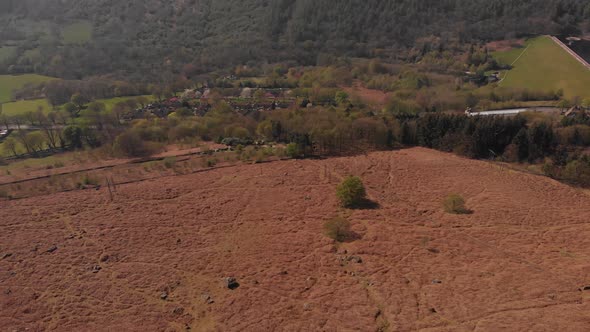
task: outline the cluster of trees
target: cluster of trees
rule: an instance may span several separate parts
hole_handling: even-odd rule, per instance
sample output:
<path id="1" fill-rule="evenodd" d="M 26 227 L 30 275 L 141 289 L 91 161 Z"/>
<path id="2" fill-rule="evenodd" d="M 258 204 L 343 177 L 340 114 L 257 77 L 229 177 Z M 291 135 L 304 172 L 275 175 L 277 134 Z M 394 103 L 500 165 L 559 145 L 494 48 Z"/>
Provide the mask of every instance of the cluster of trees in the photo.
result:
<path id="1" fill-rule="evenodd" d="M 560 149 L 556 155 L 544 164 L 543 169 L 545 175 L 560 180 L 568 182 L 575 185 L 579 185 L 585 187 L 590 187 L 590 156 L 586 154 L 572 153 L 568 153 L 567 149 Z"/>
<path id="2" fill-rule="evenodd" d="M 527 123 L 525 117 L 468 117 L 456 115 L 434 114 L 429 114 L 417 120 L 404 124 L 404 129 L 412 134 L 404 135 L 406 144 L 415 144 L 444 151 L 456 153 L 473 158 L 485 159 L 502 157 L 506 160 L 520 162 L 526 161 L 534 162 L 553 154 L 558 143 L 552 126 L 544 122 Z"/>
<path id="3" fill-rule="evenodd" d="M 2 142 L 2 147 L 6 155 L 20 156 L 24 154 L 35 157 L 47 153 L 71 149 L 94 148 L 110 145 L 127 127 L 123 120 L 125 114 L 132 111 L 139 106 L 148 102 L 147 98 L 143 96 L 128 99 L 118 102 L 108 109 L 104 103 L 96 101 L 91 101 L 81 94 L 77 93 L 71 96 L 70 101 L 60 107 L 55 107 L 47 112 L 41 107 L 34 111 L 25 112 L 21 114 L 10 116 L 0 113 L 0 126 L 9 129 L 14 129 L 14 133 Z"/>
<path id="4" fill-rule="evenodd" d="M 0 5 L 0 39 L 17 43 L 16 55 L 8 62 L 0 64 L 0 71 L 31 71 L 75 79 L 98 74 L 115 73 L 135 79 L 152 76 L 161 77 L 161 72 L 194 74 L 215 68 L 252 61 L 261 62 L 291 59 L 304 64 L 315 64 L 321 55 L 344 54 L 355 57 L 378 56 L 413 59 L 436 51 L 442 56 L 435 61 L 444 67 L 444 50 L 450 50 L 449 44 L 455 39 L 463 43 L 547 33 L 573 33 L 590 29 L 590 5 L 584 0 L 541 0 L 519 1 L 491 0 L 397 0 L 345 1 L 315 0 L 215 0 L 176 1 L 172 0 L 132 0 L 123 2 L 111 0 L 4 0 Z M 83 44 L 61 45 L 57 37 L 65 25 L 78 20 L 87 20 L 93 27 L 93 39 Z M 31 22 L 50 22 L 52 27 L 46 34 L 32 34 L 22 27 L 30 26 Z M 423 43 L 425 37 L 437 42 Z"/>
<path id="5" fill-rule="evenodd" d="M 455 115 L 429 114 L 416 120 L 411 120 L 403 123 L 401 127 L 401 141 L 405 144 L 415 144 L 448 152 L 452 152 L 473 158 L 489 158 L 498 159 L 510 162 L 526 162 L 535 163 L 545 161 L 544 171 L 546 175 L 578 185 L 590 186 L 590 156 L 581 152 L 590 146 L 590 125 L 576 122 L 576 119 L 583 122 L 586 117 L 581 115 L 576 118 L 564 118 L 561 124 L 554 124 L 544 121 L 528 121 L 523 117 L 468 117 Z"/>
<path id="6" fill-rule="evenodd" d="M 95 134 L 76 126 L 67 126 L 65 121 L 53 112 L 46 116 L 42 113 L 37 113 L 35 123 L 39 126 L 40 130 L 32 131 L 20 130 L 16 129 L 15 134 L 5 139 L 2 146 L 5 153 L 12 156 L 17 157 L 24 153 L 32 157 L 41 156 L 42 152 L 62 150 L 68 148 L 81 148 L 84 138 L 90 143 L 95 141 L 91 139 Z M 23 147 L 24 152 L 18 147 Z"/>
<path id="7" fill-rule="evenodd" d="M 70 113 L 65 110 L 53 110 L 47 113 L 40 109 L 35 112 L 30 112 L 17 116 L 10 116 L 0 115 L 0 123 L 7 128 L 15 128 L 14 134 L 5 139 L 2 145 L 5 153 L 16 157 L 24 153 L 30 156 L 39 156 L 43 152 L 67 150 L 65 149 L 95 148 L 113 140 L 119 132 L 123 131 L 123 126 L 113 111 L 107 111 L 104 104 L 97 102 L 91 102 L 80 111 Z M 36 128 L 36 130 L 25 130 L 24 125 Z M 24 150 L 18 149 L 19 144 Z"/>

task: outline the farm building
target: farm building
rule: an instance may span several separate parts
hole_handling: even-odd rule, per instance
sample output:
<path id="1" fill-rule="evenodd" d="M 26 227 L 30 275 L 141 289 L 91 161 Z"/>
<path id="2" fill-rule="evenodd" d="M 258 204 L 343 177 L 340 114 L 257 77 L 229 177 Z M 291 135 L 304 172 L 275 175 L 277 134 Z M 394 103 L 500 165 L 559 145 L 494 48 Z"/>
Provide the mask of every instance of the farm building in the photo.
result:
<path id="1" fill-rule="evenodd" d="M 586 113 L 587 111 L 582 107 L 576 105 L 564 113 L 565 118 L 566 117 L 573 117 L 577 115 L 587 114 Z"/>

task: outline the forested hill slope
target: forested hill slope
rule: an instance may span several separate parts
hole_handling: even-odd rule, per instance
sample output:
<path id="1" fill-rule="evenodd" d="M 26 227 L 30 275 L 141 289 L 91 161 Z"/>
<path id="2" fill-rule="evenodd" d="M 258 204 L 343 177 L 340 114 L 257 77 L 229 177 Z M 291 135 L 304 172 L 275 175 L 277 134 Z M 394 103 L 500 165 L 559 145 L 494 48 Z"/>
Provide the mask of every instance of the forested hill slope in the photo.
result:
<path id="1" fill-rule="evenodd" d="M 294 58 L 300 61 L 313 62 L 320 52 L 356 55 L 363 55 L 375 48 L 401 49 L 411 47 L 416 39 L 433 35 L 447 39 L 458 38 L 464 41 L 497 39 L 512 36 L 582 30 L 587 30 L 590 19 L 590 4 L 586 0 L 296 0 L 10 0 L 2 0 L 0 6 L 0 39 L 6 46 L 19 47 L 12 58 L 1 62 L 0 70 L 5 71 L 12 65 L 11 71 L 34 71 L 60 76 L 81 77 L 92 74 L 117 72 L 142 73 L 157 72 L 163 69 L 179 70 L 184 64 L 193 63 L 201 66 L 224 65 L 252 60 L 272 60 Z M 85 45 L 64 43 L 60 31 L 66 26 L 78 21 L 88 22 L 92 27 L 92 38 Z M 39 56 L 25 56 L 26 51 L 40 49 Z M 34 28 L 39 24 L 45 24 L 45 28 Z"/>

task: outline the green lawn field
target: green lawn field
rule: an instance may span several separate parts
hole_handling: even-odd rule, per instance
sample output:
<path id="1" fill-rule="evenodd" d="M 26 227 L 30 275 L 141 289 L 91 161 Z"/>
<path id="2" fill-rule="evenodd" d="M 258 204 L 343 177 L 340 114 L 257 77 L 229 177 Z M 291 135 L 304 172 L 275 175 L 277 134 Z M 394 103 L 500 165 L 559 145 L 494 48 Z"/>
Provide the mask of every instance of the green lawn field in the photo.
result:
<path id="1" fill-rule="evenodd" d="M 570 98 L 577 96 L 586 98 L 590 97 L 590 71 L 547 36 L 542 36 L 527 41 L 525 48 L 514 49 L 506 52 L 494 52 L 494 57 L 503 63 L 514 62 L 513 69 L 504 73 L 500 86 L 506 87 L 525 88 L 546 91 L 555 91 L 559 89 L 563 89 L 565 97 Z"/>
<path id="2" fill-rule="evenodd" d="M 493 56 L 500 64 L 505 65 L 512 65 L 526 49 L 527 45 L 523 47 L 513 48 L 513 49 L 506 51 L 495 52 L 492 54 Z"/>
<path id="3" fill-rule="evenodd" d="M 8 116 L 12 116 L 24 114 L 31 111 L 36 112 L 40 106 L 44 112 L 49 112 L 51 109 L 51 107 L 46 99 L 37 99 L 35 100 L 28 100 L 13 102 L 2 104 L 2 114 Z"/>
<path id="4" fill-rule="evenodd" d="M 40 83 L 45 81 L 52 80 L 53 78 L 45 76 L 33 74 L 27 74 L 18 76 L 8 75 L 0 75 L 0 103 L 10 102 L 13 90 L 22 88 L 25 84 L 32 83 Z"/>

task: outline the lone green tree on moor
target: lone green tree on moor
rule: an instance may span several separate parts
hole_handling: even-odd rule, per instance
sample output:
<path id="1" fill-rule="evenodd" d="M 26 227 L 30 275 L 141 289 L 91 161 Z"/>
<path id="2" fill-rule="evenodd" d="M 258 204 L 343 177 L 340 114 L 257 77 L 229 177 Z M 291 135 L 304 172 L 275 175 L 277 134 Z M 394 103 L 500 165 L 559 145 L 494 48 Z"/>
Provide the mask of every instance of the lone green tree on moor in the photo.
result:
<path id="1" fill-rule="evenodd" d="M 366 199 L 366 191 L 361 179 L 356 176 L 350 176 L 346 178 L 338 185 L 336 194 L 342 206 L 348 208 L 356 207 L 362 204 Z"/>

